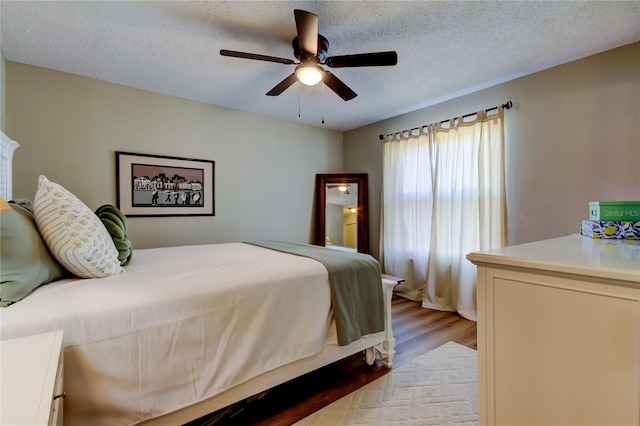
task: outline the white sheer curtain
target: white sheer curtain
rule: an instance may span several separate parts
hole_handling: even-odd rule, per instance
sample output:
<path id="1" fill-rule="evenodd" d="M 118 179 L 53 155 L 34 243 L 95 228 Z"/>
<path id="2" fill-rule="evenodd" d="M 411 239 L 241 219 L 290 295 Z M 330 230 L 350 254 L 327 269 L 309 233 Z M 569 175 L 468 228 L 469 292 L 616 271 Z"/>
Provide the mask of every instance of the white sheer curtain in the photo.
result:
<path id="1" fill-rule="evenodd" d="M 385 141 L 383 149 L 383 187 L 381 248 L 385 272 L 406 277 L 404 285 L 398 288 L 398 293 L 413 300 L 422 300 L 422 307 L 458 312 L 465 318 L 476 320 L 476 303 L 475 299 L 476 269 L 465 257 L 469 252 L 506 246 L 506 208 L 504 178 L 504 151 L 503 108 L 499 107 L 498 112 L 489 116 L 483 111 L 470 121 L 461 119 L 451 120 L 447 126 L 439 123 L 423 127 L 419 134 Z"/>
<path id="2" fill-rule="evenodd" d="M 396 287 L 396 293 L 413 300 L 421 300 L 421 288 L 425 283 L 427 262 L 429 253 L 432 216 L 432 189 L 430 139 L 430 133 L 422 133 L 418 136 L 400 140 L 394 139 L 383 144 L 383 183 L 382 206 L 381 253 L 385 271 L 405 278 L 405 282 Z"/>

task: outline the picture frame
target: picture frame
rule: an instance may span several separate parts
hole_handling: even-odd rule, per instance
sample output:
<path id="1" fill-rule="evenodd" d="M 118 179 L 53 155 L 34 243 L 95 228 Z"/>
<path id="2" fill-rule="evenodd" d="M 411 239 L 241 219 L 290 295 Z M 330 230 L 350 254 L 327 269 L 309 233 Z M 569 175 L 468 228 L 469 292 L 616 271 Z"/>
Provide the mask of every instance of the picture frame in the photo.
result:
<path id="1" fill-rule="evenodd" d="M 116 151 L 116 198 L 117 206 L 126 216 L 135 217 L 172 216 L 215 216 L 215 161 L 207 160 Z"/>

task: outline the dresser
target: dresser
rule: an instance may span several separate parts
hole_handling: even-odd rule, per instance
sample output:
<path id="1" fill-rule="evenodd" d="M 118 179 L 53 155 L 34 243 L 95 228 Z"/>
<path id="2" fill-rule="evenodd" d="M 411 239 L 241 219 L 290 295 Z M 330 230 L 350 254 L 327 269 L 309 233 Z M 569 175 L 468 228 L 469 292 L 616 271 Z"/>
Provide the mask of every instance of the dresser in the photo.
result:
<path id="1" fill-rule="evenodd" d="M 638 425 L 640 419 L 640 241 L 622 240 L 594 240 L 577 234 L 553 239 L 467 255 L 468 259 L 478 266 L 477 297 L 478 319 L 478 373 L 479 423 L 493 425 L 582 425 L 595 424 Z"/>
<path id="2" fill-rule="evenodd" d="M 62 345 L 63 331 L 57 331 L 48 333 L 14 339 L 0 341 L 0 380 L 1 390 L 0 425 L 46 425 L 63 426 L 63 364 Z"/>

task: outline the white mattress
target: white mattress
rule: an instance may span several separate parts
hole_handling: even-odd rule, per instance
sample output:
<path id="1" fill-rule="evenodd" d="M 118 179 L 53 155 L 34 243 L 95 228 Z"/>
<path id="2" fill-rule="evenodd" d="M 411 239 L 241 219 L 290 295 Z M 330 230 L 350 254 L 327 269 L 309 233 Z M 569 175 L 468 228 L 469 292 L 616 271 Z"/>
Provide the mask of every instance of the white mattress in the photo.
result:
<path id="1" fill-rule="evenodd" d="M 22 301 L 0 310 L 1 336 L 3 340 L 60 329 L 64 330 L 65 400 L 65 425 L 129 425 L 164 414 L 205 399 L 267 371 L 319 352 L 325 343 L 331 322 L 330 293 L 327 272 L 323 265 L 314 260 L 241 243 L 136 250 L 125 274 L 101 279 L 65 280 L 41 287 Z"/>

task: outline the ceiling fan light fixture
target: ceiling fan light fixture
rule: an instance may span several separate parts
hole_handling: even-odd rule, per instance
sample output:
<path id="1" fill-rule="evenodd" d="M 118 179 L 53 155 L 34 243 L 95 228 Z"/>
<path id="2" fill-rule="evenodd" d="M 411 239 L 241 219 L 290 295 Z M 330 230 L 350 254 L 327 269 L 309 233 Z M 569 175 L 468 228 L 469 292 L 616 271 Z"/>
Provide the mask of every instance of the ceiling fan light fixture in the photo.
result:
<path id="1" fill-rule="evenodd" d="M 324 75 L 324 70 L 320 66 L 314 65 L 301 65 L 296 68 L 296 76 L 300 82 L 306 85 L 311 86 L 318 84 L 323 79 Z"/>

